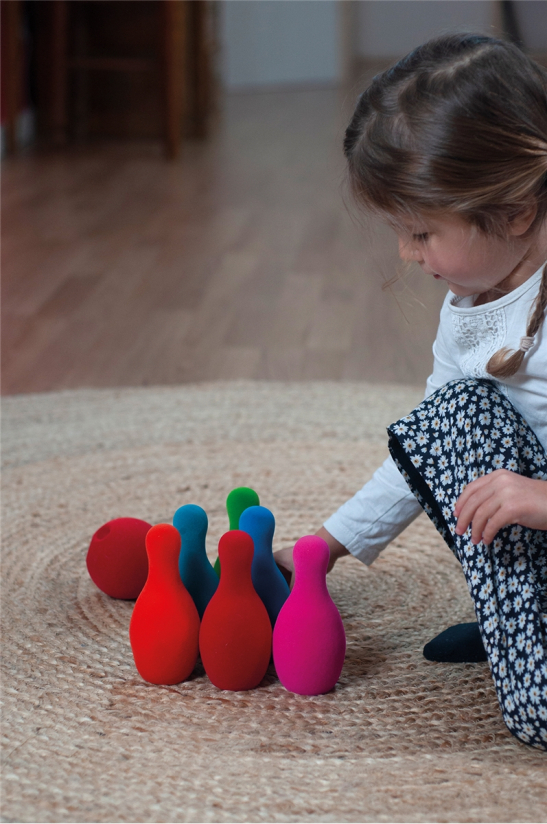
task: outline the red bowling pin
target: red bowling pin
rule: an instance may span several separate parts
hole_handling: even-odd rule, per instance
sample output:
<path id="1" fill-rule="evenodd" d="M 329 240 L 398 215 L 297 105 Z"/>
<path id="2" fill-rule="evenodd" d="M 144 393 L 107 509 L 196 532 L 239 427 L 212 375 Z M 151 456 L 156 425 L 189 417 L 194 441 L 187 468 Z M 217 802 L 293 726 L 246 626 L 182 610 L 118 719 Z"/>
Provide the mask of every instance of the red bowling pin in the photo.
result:
<path id="1" fill-rule="evenodd" d="M 303 695 L 317 695 L 330 691 L 338 681 L 344 662 L 346 643 L 344 627 L 339 613 L 327 589 L 326 576 L 330 553 L 327 543 L 318 536 L 305 536 L 296 543 L 293 554 L 295 573 L 295 582 L 293 590 L 279 612 L 273 635 L 273 657 L 278 677 L 286 690 Z"/>
<path id="2" fill-rule="evenodd" d="M 251 572 L 254 550 L 253 539 L 246 533 L 236 529 L 223 535 L 219 544 L 219 555 L 222 571 L 219 584 L 204 613 L 200 629 L 199 644 L 202 663 L 211 682 L 220 689 L 237 691 L 251 689 L 259 685 L 266 672 L 271 655 L 272 630 L 267 610 L 253 587 Z"/>
<path id="3" fill-rule="evenodd" d="M 146 537 L 149 571 L 145 585 L 135 604 L 130 623 L 129 634 L 136 667 L 143 679 L 151 683 L 168 685 L 180 683 L 190 676 L 197 660 L 200 622 L 197 610 L 191 597 L 181 580 L 178 566 L 181 543 L 180 534 L 174 526 L 167 524 L 159 524 L 151 528 Z"/>

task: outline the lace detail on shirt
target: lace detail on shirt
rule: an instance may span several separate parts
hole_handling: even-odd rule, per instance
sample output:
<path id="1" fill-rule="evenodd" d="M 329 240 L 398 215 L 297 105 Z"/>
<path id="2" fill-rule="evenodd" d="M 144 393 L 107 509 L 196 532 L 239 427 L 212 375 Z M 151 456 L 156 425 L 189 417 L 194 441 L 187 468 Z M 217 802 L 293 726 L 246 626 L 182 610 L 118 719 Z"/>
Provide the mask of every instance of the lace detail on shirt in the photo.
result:
<path id="1" fill-rule="evenodd" d="M 452 315 L 453 330 L 456 342 L 466 350 L 466 354 L 461 359 L 461 369 L 465 376 L 477 378 L 491 378 L 486 370 L 486 366 L 491 356 L 503 347 L 506 337 L 506 317 L 503 309 L 494 309 L 478 315 Z"/>

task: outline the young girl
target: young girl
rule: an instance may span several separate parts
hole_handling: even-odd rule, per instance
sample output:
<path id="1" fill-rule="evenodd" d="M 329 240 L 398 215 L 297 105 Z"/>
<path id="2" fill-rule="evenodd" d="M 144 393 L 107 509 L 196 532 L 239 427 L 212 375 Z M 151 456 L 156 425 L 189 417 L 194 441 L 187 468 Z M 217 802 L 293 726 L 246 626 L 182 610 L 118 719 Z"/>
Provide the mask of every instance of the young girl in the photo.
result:
<path id="1" fill-rule="evenodd" d="M 352 190 L 360 204 L 389 222 L 398 234 L 401 258 L 419 263 L 426 276 L 446 281 L 448 288 L 433 349 L 434 365 L 421 406 L 388 428 L 390 456 L 368 483 L 317 530 L 331 549 L 331 568 L 338 557 L 349 552 L 367 564 L 424 509 L 462 565 L 479 623 L 454 629 L 457 648 L 451 660 L 478 660 L 472 647 L 474 627 L 482 656 L 488 658 L 505 723 L 521 741 L 547 750 L 547 336 L 543 324 L 547 299 L 547 73 L 511 44 L 485 35 L 450 35 L 430 41 L 375 78 L 359 99 L 344 142 Z M 432 660 L 450 660 L 443 647 L 443 634 L 428 646 Z M 292 552 L 286 549 L 275 554 L 277 562 L 291 570 Z"/>

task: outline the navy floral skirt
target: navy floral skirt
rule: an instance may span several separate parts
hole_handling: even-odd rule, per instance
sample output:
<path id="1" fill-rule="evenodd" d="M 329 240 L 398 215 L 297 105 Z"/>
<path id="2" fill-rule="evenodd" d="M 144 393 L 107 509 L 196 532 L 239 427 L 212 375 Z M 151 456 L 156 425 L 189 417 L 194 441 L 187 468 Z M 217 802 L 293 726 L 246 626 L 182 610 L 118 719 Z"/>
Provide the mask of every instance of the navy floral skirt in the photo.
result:
<path id="1" fill-rule="evenodd" d="M 508 728 L 516 737 L 527 744 L 547 750 L 547 531 L 527 529 L 519 525 L 511 525 L 499 531 L 490 545 L 471 543 L 471 525 L 461 537 L 455 531 L 457 520 L 453 513 L 455 503 L 467 484 L 481 476 L 502 468 L 533 478 L 547 479 L 547 458 L 541 445 L 522 417 L 491 380 L 466 379 L 450 382 L 427 398 L 411 413 L 388 428 L 390 452 L 412 491 L 461 564 L 472 599 L 503 717 Z"/>

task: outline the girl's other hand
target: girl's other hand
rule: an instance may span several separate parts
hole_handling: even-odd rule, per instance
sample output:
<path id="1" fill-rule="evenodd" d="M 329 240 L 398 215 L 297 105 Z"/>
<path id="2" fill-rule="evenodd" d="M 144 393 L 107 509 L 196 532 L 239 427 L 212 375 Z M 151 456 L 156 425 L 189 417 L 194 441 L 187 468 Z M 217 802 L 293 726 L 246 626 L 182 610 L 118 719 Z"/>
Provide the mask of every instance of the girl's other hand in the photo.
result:
<path id="1" fill-rule="evenodd" d="M 348 550 L 338 541 L 322 526 L 314 535 L 322 538 L 327 542 L 330 552 L 330 557 L 327 572 L 331 571 L 337 559 L 345 555 L 349 554 Z M 292 589 L 294 581 L 294 572 L 293 551 L 294 547 L 286 547 L 273 553 L 274 560 L 279 567 L 281 567 L 283 572 L 287 571 L 286 579 L 290 574 L 290 585 Z"/>
<path id="2" fill-rule="evenodd" d="M 512 524 L 517 524 L 532 529 L 547 530 L 547 481 L 531 479 L 501 468 L 469 483 L 456 502 L 454 513 L 457 517 L 456 534 L 463 535 L 471 522 L 472 526 L 471 542 L 477 545 L 482 539 L 485 544 L 490 544 L 500 529 Z"/>
<path id="3" fill-rule="evenodd" d="M 292 588 L 294 576 L 293 547 L 285 547 L 273 553 L 273 557 L 275 562 L 280 569 L 290 587 Z"/>

